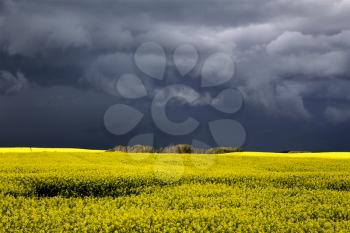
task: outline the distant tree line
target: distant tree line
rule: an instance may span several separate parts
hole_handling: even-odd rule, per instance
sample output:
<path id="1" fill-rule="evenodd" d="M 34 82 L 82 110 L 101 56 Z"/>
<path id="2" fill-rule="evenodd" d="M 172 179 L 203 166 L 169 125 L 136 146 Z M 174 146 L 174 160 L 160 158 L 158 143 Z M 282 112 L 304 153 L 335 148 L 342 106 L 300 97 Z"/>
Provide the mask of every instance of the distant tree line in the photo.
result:
<path id="1" fill-rule="evenodd" d="M 241 152 L 242 150 L 241 148 L 229 147 L 220 147 L 206 148 L 208 149 L 202 148 L 198 148 L 191 146 L 193 145 L 185 144 L 178 144 L 176 145 L 169 145 L 169 146 L 157 149 L 151 146 L 143 145 L 136 145 L 130 146 L 118 145 L 107 151 L 116 152 L 120 152 L 141 153 L 168 153 L 189 154 L 219 154 L 235 152 Z"/>

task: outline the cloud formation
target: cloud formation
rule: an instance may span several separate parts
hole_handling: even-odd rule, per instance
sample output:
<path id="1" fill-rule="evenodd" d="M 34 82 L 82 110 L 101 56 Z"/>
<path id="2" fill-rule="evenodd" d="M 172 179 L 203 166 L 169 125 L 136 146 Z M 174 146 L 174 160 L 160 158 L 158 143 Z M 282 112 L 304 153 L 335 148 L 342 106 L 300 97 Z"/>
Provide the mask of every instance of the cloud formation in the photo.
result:
<path id="1" fill-rule="evenodd" d="M 285 77 L 302 76 L 298 82 L 302 82 L 307 79 L 328 79 L 347 75 L 349 68 L 350 29 L 347 23 L 350 13 L 349 1 L 302 0 L 296 1 L 281 0 L 259 1 L 222 1 L 214 6 L 209 2 L 187 1 L 170 1 L 166 3 L 159 1 L 118 2 L 104 1 L 97 3 L 90 1 L 61 1 L 57 2 L 37 1 L 15 1 L 7 0 L 2 3 L 0 26 L 0 46 L 9 56 L 22 55 L 26 57 L 51 56 L 58 50 L 83 50 L 90 51 L 81 69 L 87 81 L 97 88 L 111 93 L 109 80 L 119 76 L 131 60 L 121 57 L 131 55 L 138 45 L 145 41 L 157 41 L 170 50 L 180 44 L 187 43 L 196 46 L 203 56 L 219 51 L 232 52 L 243 75 L 239 78 L 245 84 L 241 87 L 248 94 L 256 89 L 269 91 L 258 95 L 266 95 L 259 105 L 266 106 L 266 100 L 271 108 L 279 108 L 279 103 L 286 101 L 285 105 L 302 106 L 303 96 L 295 91 L 288 92 L 288 98 L 282 97 L 278 90 L 271 94 L 270 89 L 275 89 L 272 85 L 289 85 L 284 82 Z M 307 110 L 297 111 L 304 117 Z M 173 9 L 165 14 L 165 10 Z M 291 90 L 292 86 L 285 89 Z M 282 115 L 288 115 L 283 111 Z"/>
<path id="2" fill-rule="evenodd" d="M 246 107 L 257 113 L 280 119 L 300 119 L 306 121 L 323 117 L 339 124 L 349 123 L 348 111 L 338 105 L 340 101 L 344 106 L 350 103 L 349 88 L 350 22 L 350 0 L 269 0 L 265 1 L 255 0 L 220 0 L 215 2 L 194 0 L 190 1 L 180 0 L 163 1 L 159 0 L 143 1 L 100 1 L 82 0 L 72 1 L 66 0 L 54 1 L 38 0 L 34 1 L 18 0 L 5 0 L 0 2 L 0 70 L 7 70 L 0 73 L 0 94 L 19 94 L 31 85 L 50 88 L 58 84 L 72 87 L 97 91 L 111 96 L 119 102 L 123 101 L 116 89 L 116 82 L 124 74 L 135 73 L 143 78 L 145 86 L 149 89 L 158 90 L 176 80 L 182 82 L 181 75 L 175 71 L 171 56 L 177 46 L 183 44 L 193 45 L 199 52 L 199 63 L 187 77 L 196 80 L 201 74 L 201 68 L 206 58 L 217 52 L 229 54 L 235 62 L 237 68 L 235 78 L 231 85 L 239 89 L 244 95 Z M 163 46 L 168 59 L 167 64 L 171 71 L 164 72 L 168 79 L 162 84 L 141 73 L 134 63 L 134 53 L 141 44 L 150 40 Z M 145 57 L 154 57 L 147 60 L 150 67 L 154 67 L 160 62 L 154 54 Z M 308 104 L 311 100 L 323 109 L 317 111 Z M 198 93 L 205 97 L 216 95 L 213 93 Z"/>

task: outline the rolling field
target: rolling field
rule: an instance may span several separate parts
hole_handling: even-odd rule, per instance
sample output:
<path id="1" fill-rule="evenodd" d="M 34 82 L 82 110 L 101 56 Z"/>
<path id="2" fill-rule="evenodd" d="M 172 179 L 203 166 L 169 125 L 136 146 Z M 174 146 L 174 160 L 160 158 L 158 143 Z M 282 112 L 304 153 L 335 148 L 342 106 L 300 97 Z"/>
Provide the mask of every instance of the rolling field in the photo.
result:
<path id="1" fill-rule="evenodd" d="M 325 232 L 350 232 L 350 153 L 317 153 L 283 154 L 244 152 L 221 155 L 135 154 L 69 149 L 46 149 L 30 148 L 8 149 L 0 149 L 0 232 L 155 232 L 159 231 L 174 232 Z"/>

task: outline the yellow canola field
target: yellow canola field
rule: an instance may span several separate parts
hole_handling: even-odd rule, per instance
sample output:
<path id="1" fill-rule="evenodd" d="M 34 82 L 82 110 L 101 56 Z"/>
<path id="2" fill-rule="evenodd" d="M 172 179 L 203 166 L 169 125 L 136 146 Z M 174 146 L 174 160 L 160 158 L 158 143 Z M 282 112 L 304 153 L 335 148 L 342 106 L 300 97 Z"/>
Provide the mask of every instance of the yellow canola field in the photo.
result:
<path id="1" fill-rule="evenodd" d="M 214 155 L 184 154 L 148 154 L 118 153 L 95 150 L 73 149 L 30 148 L 2 148 L 0 152 L 0 232 L 350 232 L 350 153 L 270 153 L 248 152 Z"/>

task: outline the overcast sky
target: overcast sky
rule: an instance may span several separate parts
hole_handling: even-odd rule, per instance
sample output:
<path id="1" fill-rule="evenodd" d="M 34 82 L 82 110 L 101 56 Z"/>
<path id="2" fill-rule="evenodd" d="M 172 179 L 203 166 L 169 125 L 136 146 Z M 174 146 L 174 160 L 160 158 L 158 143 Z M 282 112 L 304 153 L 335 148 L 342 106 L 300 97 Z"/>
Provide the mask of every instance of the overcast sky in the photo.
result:
<path id="1" fill-rule="evenodd" d="M 248 150 L 280 151 L 285 150 L 350 150 L 350 61 L 350 0 L 221 0 L 215 1 L 185 0 L 171 1 L 153 0 L 124 1 L 110 0 L 99 1 L 89 0 L 0 0 L 0 146 L 46 146 L 69 147 L 109 148 L 117 144 L 127 144 L 136 135 L 154 133 L 156 146 L 180 143 L 191 143 L 194 138 L 214 147 L 215 141 L 207 123 L 214 120 L 227 119 L 237 120 L 245 129 L 244 148 Z M 155 99 L 167 99 L 163 90 L 167 90 L 166 95 L 178 94 L 178 101 L 170 101 L 166 108 L 167 116 L 174 122 L 181 122 L 190 116 L 201 125 L 193 133 L 179 136 L 166 133 L 155 122 L 151 107 Z M 116 135 L 106 124 L 106 111 L 117 104 L 124 104 L 135 110 L 143 116 L 133 130 L 123 135 Z M 218 94 L 225 89 L 237 90 L 242 96 L 243 103 L 241 108 L 230 114 L 207 104 L 213 102 Z M 228 55 L 234 63 L 232 80 L 214 87 L 203 87 L 201 80 L 208 74 L 217 84 L 222 75 L 229 73 L 231 68 L 223 65 L 224 61 L 212 56 L 218 53 Z M 162 48 L 163 52 L 148 56 L 146 47 L 146 60 L 139 62 L 135 56 L 142 46 L 150 42 Z M 196 53 L 184 51 L 180 52 L 179 64 L 185 67 L 186 75 L 180 72 L 173 54 L 180 45 L 194 46 Z M 237 96 L 231 95 L 228 105 L 237 104 Z M 116 119 L 122 121 L 130 115 L 117 113 Z M 190 89 L 176 88 L 174 84 L 186 85 Z M 162 76 L 158 79 L 152 78 L 152 72 Z M 124 74 L 134 74 L 123 79 L 116 85 Z M 146 93 L 142 98 L 129 98 Z"/>

